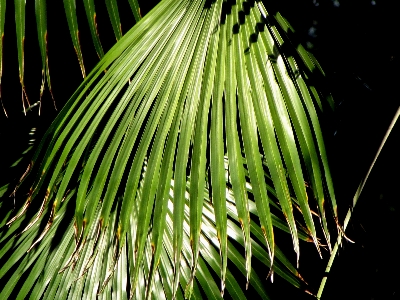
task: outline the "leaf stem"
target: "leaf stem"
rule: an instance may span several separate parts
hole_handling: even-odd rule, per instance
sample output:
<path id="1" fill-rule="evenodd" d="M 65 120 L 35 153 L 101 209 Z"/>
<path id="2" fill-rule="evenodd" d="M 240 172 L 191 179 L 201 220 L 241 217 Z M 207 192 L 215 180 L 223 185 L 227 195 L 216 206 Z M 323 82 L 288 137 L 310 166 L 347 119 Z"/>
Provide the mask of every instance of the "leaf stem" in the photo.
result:
<path id="1" fill-rule="evenodd" d="M 400 115 L 400 106 L 394 116 L 376 154 L 371 165 L 370 166 L 366 175 L 359 185 L 355 194 L 353 198 L 353 204 L 347 213 L 343 226 L 343 232 L 344 232 L 350 220 L 352 213 L 353 209 L 355 206 L 359 198 L 367 180 L 376 162 L 377 158 L 378 158 L 383 147 L 397 120 Z M 322 279 L 317 295 L 317 299 L 320 299 L 322 295 L 327 279 L 329 273 L 336 255 L 337 251 L 342 240 L 343 235 L 344 234 L 340 233 L 333 249 L 325 271 L 324 277 Z"/>

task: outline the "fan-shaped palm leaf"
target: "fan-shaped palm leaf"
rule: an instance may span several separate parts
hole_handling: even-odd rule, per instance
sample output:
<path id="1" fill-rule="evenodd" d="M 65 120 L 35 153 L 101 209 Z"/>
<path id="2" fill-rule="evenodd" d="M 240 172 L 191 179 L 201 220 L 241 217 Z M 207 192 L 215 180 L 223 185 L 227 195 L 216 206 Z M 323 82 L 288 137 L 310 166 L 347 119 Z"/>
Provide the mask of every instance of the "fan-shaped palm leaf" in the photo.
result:
<path id="1" fill-rule="evenodd" d="M 251 255 L 255 256 L 270 267 L 270 276 L 274 271 L 299 287 L 303 281 L 275 244 L 273 226 L 283 228 L 291 234 L 298 262 L 299 238 L 313 241 L 319 252 L 319 245 L 306 190 L 306 180 L 311 183 L 326 239 L 330 244 L 324 209 L 325 198 L 330 203 L 336 218 L 336 205 L 320 128 L 314 102 L 324 106 L 311 80 L 321 72 L 313 57 L 299 45 L 291 45 L 287 35 L 291 28 L 281 16 L 268 14 L 261 1 L 246 1 L 164 0 L 119 41 L 103 58 L 64 107 L 43 138 L 33 158 L 31 170 L 19 189 L 29 188 L 29 196 L 17 214 L 8 223 L 11 227 L 2 238 L 1 257 L 13 250 L 12 256 L 0 270 L 0 278 L 9 272 L 14 274 L 1 295 L 9 295 L 22 273 L 30 271 L 29 279 L 20 291 L 21 298 L 28 294 L 37 279 L 42 284 L 31 292 L 38 295 L 79 298 L 83 295 L 94 297 L 97 290 L 116 297 L 163 295 L 167 298 L 182 296 L 179 286 L 186 290 L 185 295 L 201 296 L 198 283 L 209 297 L 218 297 L 215 286 L 206 282 L 210 267 L 220 276 L 222 295 L 225 287 L 232 296 L 241 298 L 241 289 L 227 267 L 228 259 L 235 263 L 261 295 L 266 295 L 257 276 L 251 272 Z M 229 242 L 228 237 L 241 240 L 245 248 L 244 259 Z M 293 213 L 293 205 L 299 206 L 305 226 L 298 226 Z M 55 234 L 64 236 L 60 245 L 52 245 Z M 26 227 L 18 237 L 11 237 L 23 223 Z M 251 221 L 250 212 L 257 214 L 260 226 Z M 279 222 L 273 211 L 279 212 L 287 222 Z M 15 271 L 8 271 L 18 260 L 20 264 Z M 34 217 L 30 215 L 35 206 L 40 207 Z M 239 238 L 239 224 L 244 238 Z"/>

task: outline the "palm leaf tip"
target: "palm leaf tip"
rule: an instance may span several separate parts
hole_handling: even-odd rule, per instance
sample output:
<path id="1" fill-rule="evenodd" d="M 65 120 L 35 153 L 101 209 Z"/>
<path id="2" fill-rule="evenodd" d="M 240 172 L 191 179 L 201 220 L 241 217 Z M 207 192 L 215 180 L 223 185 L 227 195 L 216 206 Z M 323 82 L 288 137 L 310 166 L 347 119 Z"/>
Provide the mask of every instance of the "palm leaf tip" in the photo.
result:
<path id="1" fill-rule="evenodd" d="M 48 42 L 47 19 L 47 15 L 46 0 L 35 0 L 35 11 L 39 44 L 42 61 L 42 81 L 40 89 L 39 108 L 39 116 L 41 111 L 41 103 L 42 97 L 44 90 L 46 81 L 47 81 L 47 85 L 51 96 L 53 101 L 54 108 L 57 110 L 51 86 L 49 66 L 48 57 Z"/>
<path id="2" fill-rule="evenodd" d="M 77 16 L 76 9 L 76 4 L 74 0 L 63 0 L 64 4 L 64 8 L 70 32 L 70 34 L 73 44 L 78 60 L 81 71 L 83 78 L 87 77 L 86 76 L 86 72 L 83 61 L 83 57 L 80 42 L 80 38 L 79 33 Z"/>
<path id="3" fill-rule="evenodd" d="M 226 290 L 233 298 L 245 296 L 227 263 L 232 261 L 261 296 L 267 295 L 250 263 L 253 256 L 269 269 L 270 278 L 275 273 L 295 286 L 302 287 L 304 283 L 297 272 L 276 245 L 274 232 L 278 227 L 292 236 L 294 252 L 299 256 L 299 239 L 309 238 L 319 245 L 304 182 L 309 179 L 316 194 L 320 216 L 324 220 L 323 199 L 333 199 L 333 190 L 323 188 L 332 186 L 314 100 L 305 75 L 313 71 L 299 62 L 304 58 L 295 51 L 289 54 L 283 51 L 282 43 L 286 40 L 285 30 L 272 18 L 266 18 L 267 12 L 262 1 L 246 2 L 164 0 L 137 24 L 105 55 L 71 99 L 51 126 L 35 155 L 35 168 L 22 184 L 21 189 L 33 178 L 35 187 L 30 200 L 35 205 L 45 187 L 50 191 L 42 213 L 26 232 L 17 238 L 28 248 L 35 244 L 38 255 L 56 255 L 63 258 L 47 272 L 44 263 L 34 270 L 35 276 L 51 278 L 43 289 L 35 289 L 35 294 L 47 296 L 58 291 L 65 284 L 72 295 L 91 293 L 95 286 L 105 293 L 117 290 L 127 296 L 152 297 L 161 291 L 168 298 L 201 294 L 199 286 L 212 298 L 219 298 Z M 63 232 L 62 246 L 50 247 L 55 232 Z M 214 293 L 219 288 L 211 278 L 209 267 L 221 278 L 220 293 Z M 244 258 L 232 243 L 233 238 L 245 247 Z M 298 206 L 304 219 L 298 220 L 293 211 L 293 205 Z M 38 225 L 50 215 L 47 228 L 44 232 Z M 18 252 L 24 261 L 34 264 L 31 257 Z M 14 282 L 0 296 L 6 296 L 19 281 Z M 16 230 L 22 218 L 17 218 L 9 230 Z M 75 25 L 73 9 L 69 9 L 70 24 Z M 60 226 L 61 219 L 69 224 L 66 230 Z"/>
<path id="4" fill-rule="evenodd" d="M 104 53 L 101 42 L 100 43 L 100 38 L 97 25 L 97 20 L 94 0 L 85 0 L 83 1 L 86 13 L 93 42 L 95 48 L 98 56 L 101 59 L 104 55 Z"/>

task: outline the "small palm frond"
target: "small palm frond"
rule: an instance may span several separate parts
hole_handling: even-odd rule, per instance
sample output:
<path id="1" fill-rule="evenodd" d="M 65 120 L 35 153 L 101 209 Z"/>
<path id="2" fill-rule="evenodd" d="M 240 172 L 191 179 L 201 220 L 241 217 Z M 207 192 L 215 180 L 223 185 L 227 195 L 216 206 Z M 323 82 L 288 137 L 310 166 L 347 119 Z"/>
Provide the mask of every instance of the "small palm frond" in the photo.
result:
<path id="1" fill-rule="evenodd" d="M 42 97 L 46 81 L 50 93 L 54 101 L 51 86 L 48 56 L 47 5 L 45 0 L 35 0 L 35 12 L 39 45 L 42 61 L 42 81 L 40 89 L 40 100 Z M 22 88 L 22 101 L 24 112 L 27 110 L 26 106 L 31 106 L 25 89 L 24 62 L 25 23 L 26 11 L 26 0 L 14 0 L 15 12 L 15 17 L 18 57 L 20 81 Z M 81 48 L 75 0 L 63 0 L 66 17 L 72 41 L 83 77 L 86 77 L 86 72 Z M 104 53 L 97 28 L 96 17 L 96 13 L 94 0 L 83 0 L 85 10 L 90 31 L 95 49 L 100 59 L 104 56 Z M 122 37 L 122 32 L 118 9 L 118 5 L 116 0 L 106 0 L 106 5 L 109 16 L 117 41 Z M 0 0 L 0 100 L 1 98 L 1 79 L 3 71 L 2 65 L 3 59 L 3 47 L 4 29 L 6 13 L 6 0 Z M 137 23 L 141 18 L 138 0 L 128 0 L 132 10 L 134 17 Z M 7 114 L 3 105 L 3 111 Z"/>
<path id="2" fill-rule="evenodd" d="M 227 267 L 229 259 L 244 273 L 248 280 L 263 297 L 262 285 L 250 264 L 252 255 L 268 265 L 270 277 L 275 272 L 301 288 L 303 281 L 275 244 L 274 227 L 282 228 L 291 234 L 298 265 L 299 239 L 312 240 L 319 252 L 319 244 L 306 189 L 306 181 L 310 183 L 325 237 L 330 248 L 330 241 L 324 206 L 328 201 L 337 219 L 335 198 L 315 103 L 321 108 L 326 104 L 312 83 L 322 74 L 317 61 L 300 45 L 292 45 L 288 36 L 292 29 L 280 14 L 270 15 L 261 1 L 164 0 L 139 22 L 107 53 L 64 107 L 43 138 L 32 160 L 32 168 L 19 189 L 29 189 L 28 197 L 17 214 L 8 223 L 11 227 L 2 238 L 4 244 L 1 255 L 13 250 L 13 256 L 1 270 L 0 278 L 18 261 L 22 260 L 3 293 L 9 294 L 23 272 L 35 272 L 26 288 L 26 294 L 37 279 L 44 283 L 34 290 L 38 293 L 61 293 L 79 297 L 107 289 L 107 293 L 120 293 L 139 297 L 164 294 L 166 298 L 180 297 L 180 285 L 187 295 L 199 295 L 198 283 L 205 290 L 210 267 L 221 277 L 221 294 L 225 288 L 239 299 L 242 292 Z M 241 257 L 230 242 L 230 238 L 243 242 L 245 256 Z M 298 207 L 303 219 L 296 221 L 292 206 Z M 215 286 L 210 284 L 206 293 L 217 296 Z M 18 237 L 11 237 L 23 224 L 25 228 Z M 56 245 L 54 239 L 62 236 L 60 243 Z"/>

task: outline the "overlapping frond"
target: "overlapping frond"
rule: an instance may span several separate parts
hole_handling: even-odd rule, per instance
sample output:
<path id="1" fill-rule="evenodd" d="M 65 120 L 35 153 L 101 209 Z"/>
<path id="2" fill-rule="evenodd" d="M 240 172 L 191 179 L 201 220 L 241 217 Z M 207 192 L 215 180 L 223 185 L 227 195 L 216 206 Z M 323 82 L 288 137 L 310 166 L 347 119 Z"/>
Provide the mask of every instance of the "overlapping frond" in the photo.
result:
<path id="1" fill-rule="evenodd" d="M 22 300 L 28 296 L 33 299 L 42 297 L 46 299 L 57 295 L 57 299 L 93 299 L 99 296 L 126 299 L 129 295 L 129 274 L 135 267 L 135 261 L 130 257 L 135 257 L 135 249 L 133 244 L 127 243 L 118 256 L 112 246 L 115 241 L 114 236 L 117 229 L 120 210 L 116 205 L 110 212 L 110 225 L 103 233 L 99 233 L 99 227 L 95 224 L 90 228 L 87 242 L 81 247 L 79 257 L 74 257 L 75 244 L 74 231 L 70 210 L 76 195 L 76 189 L 69 193 L 63 201 L 63 207 L 59 210 L 58 217 L 37 247 L 31 248 L 33 241 L 41 232 L 41 224 L 46 223 L 47 208 L 30 230 L 20 235 L 17 245 L 12 237 L 15 233 L 19 234 L 24 220 L 16 221 L 5 235 L 1 237 L 2 248 L 0 252 L 0 259 L 8 259 L 0 270 L 0 278 L 4 277 L 17 262 L 19 267 L 12 271 L 13 275 L 1 292 L 0 297 L 9 298 L 12 293 Z M 198 269 L 196 273 L 196 279 L 192 278 L 192 252 L 190 242 L 190 179 L 186 186 L 182 256 L 179 267 L 181 272 L 180 287 L 176 292 L 178 298 L 193 296 L 195 298 L 220 299 L 221 295 L 217 284 L 212 278 L 220 274 L 220 257 L 219 253 L 220 244 L 218 240 L 215 220 L 216 214 L 207 189 L 203 190 L 204 207 L 201 218 L 201 227 L 199 245 Z M 149 228 L 142 262 L 140 266 L 138 277 L 139 284 L 133 295 L 136 299 L 153 298 L 172 298 L 173 224 L 174 201 L 173 194 L 174 181 L 171 182 L 163 213 L 164 231 L 161 242 L 154 244 L 157 225 Z M 241 272 L 243 282 L 248 274 L 245 264 L 245 259 L 238 249 L 232 244 L 232 240 L 243 245 L 244 241 L 238 218 L 233 191 L 227 187 L 226 194 L 226 205 L 229 218 L 227 222 L 228 250 L 228 259 Z M 296 270 L 277 246 L 276 248 L 275 272 L 280 276 L 298 288 L 306 288 L 306 284 Z M 270 267 L 270 259 L 266 251 L 266 245 L 261 228 L 253 223 L 251 227 L 251 245 L 256 262 L 266 267 Z M 130 228 L 127 233 L 128 240 L 134 241 L 138 233 L 140 203 L 146 200 L 143 196 L 143 181 L 141 181 L 137 198 L 131 211 Z M 227 270 L 226 277 L 226 289 L 233 299 L 246 299 L 240 279 Z M 253 272 L 249 282 L 262 299 L 269 299 L 264 284 L 257 273 Z M 273 214 L 274 227 L 290 233 L 288 226 Z M 300 229 L 299 236 L 304 241 L 312 240 L 306 231 Z M 250 212 L 257 214 L 254 201 L 249 200 Z M 97 207 L 95 218 L 99 219 L 101 210 Z M 28 276 L 22 285 L 19 281 L 20 277 Z M 20 283 L 20 288 L 15 292 L 16 285 Z M 155 222 L 159 227 L 161 222 Z"/>
<path id="2" fill-rule="evenodd" d="M 31 271 L 30 279 L 20 293 L 28 293 L 36 281 L 44 283 L 32 291 L 37 295 L 57 293 L 59 298 L 89 296 L 104 291 L 105 295 L 168 298 L 188 296 L 219 298 L 218 287 L 209 282 L 211 268 L 221 279 L 220 294 L 226 289 L 234 297 L 244 297 L 239 285 L 227 267 L 229 260 L 233 262 L 262 297 L 267 297 L 257 274 L 251 271 L 251 257 L 255 257 L 268 266 L 265 276 L 276 273 L 300 288 L 304 282 L 276 245 L 273 228 L 283 229 L 291 235 L 298 263 L 300 238 L 311 241 L 319 248 L 311 207 L 316 207 L 328 245 L 330 245 L 324 205 L 328 201 L 336 218 L 336 204 L 315 104 L 324 106 L 324 99 L 311 82 L 321 71 L 314 58 L 301 45 L 292 45 L 288 36 L 291 28 L 280 15 L 270 15 L 261 1 L 164 0 L 127 33 L 101 60 L 62 110 L 43 138 L 32 160 L 32 169 L 20 187 L 29 189 L 29 195 L 19 212 L 8 223 L 11 227 L 2 239 L 1 256 L 14 252 L 0 272 L 0 277 L 4 277 L 16 261 L 22 260 L 2 295 L 9 295 L 21 273 Z M 243 258 L 230 242 L 230 237 L 242 243 L 246 251 Z M 19 237 L 10 238 L 23 223 L 25 228 Z M 302 217 L 301 221 L 295 218 L 293 206 L 298 207 Z M 53 241 L 57 231 L 63 242 L 54 246 Z M 307 193 L 306 182 L 310 183 L 312 193 Z M 35 216 L 28 213 L 38 206 Z"/>

